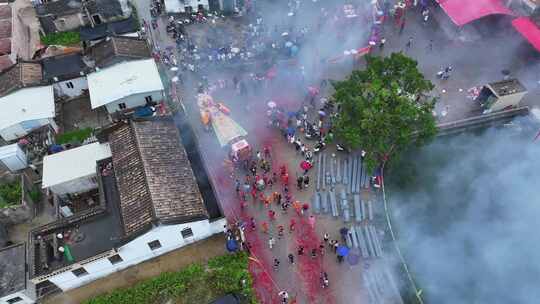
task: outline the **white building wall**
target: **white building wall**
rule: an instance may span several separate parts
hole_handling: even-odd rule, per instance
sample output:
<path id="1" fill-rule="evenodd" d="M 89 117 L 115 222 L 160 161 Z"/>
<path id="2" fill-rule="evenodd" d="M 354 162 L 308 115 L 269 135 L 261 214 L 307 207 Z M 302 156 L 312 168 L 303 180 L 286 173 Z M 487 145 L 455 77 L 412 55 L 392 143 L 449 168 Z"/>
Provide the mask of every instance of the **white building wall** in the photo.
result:
<path id="1" fill-rule="evenodd" d="M 58 82 L 53 84 L 53 88 L 58 95 L 56 96 L 66 96 L 71 98 L 76 97 L 82 95 L 83 91 L 88 89 L 88 83 L 86 77 L 80 77 L 74 79 L 63 81 Z"/>
<path id="2" fill-rule="evenodd" d="M 0 304 L 9 304 L 8 300 L 11 300 L 18 297 L 22 299 L 21 301 L 15 302 L 13 303 L 20 304 L 31 304 L 36 303 L 22 292 L 24 291 L 20 291 L 0 298 Z"/>
<path id="3" fill-rule="evenodd" d="M 50 188 L 52 192 L 58 195 L 69 194 L 81 193 L 86 192 L 90 190 L 95 189 L 98 187 L 96 176 L 95 174 L 90 176 L 78 178 L 58 185 L 51 186 Z"/>
<path id="4" fill-rule="evenodd" d="M 88 274 L 77 278 L 71 271 L 63 272 L 48 279 L 64 291 L 78 287 L 110 274 L 151 259 L 194 242 L 205 239 L 213 235 L 223 232 L 223 227 L 226 223 L 226 219 L 221 219 L 211 223 L 207 220 L 204 220 L 190 223 L 174 225 L 159 226 L 119 248 L 117 252 L 124 261 L 112 265 L 106 257 L 81 266 L 84 267 Z M 193 236 L 186 239 L 182 238 L 181 231 L 185 228 L 192 228 Z M 147 243 L 157 240 L 161 242 L 161 248 L 155 250 L 151 250 Z"/>
<path id="5" fill-rule="evenodd" d="M 209 1 L 207 0 L 185 0 L 185 4 L 178 0 L 165 0 L 165 8 L 167 13 L 184 13 L 186 12 L 185 8 L 191 6 L 193 12 L 197 12 L 198 8 L 198 5 L 203 5 L 204 9 L 207 10 L 209 9 Z"/>
<path id="6" fill-rule="evenodd" d="M 20 124 L 17 124 L 0 130 L 0 135 L 4 140 L 9 141 L 16 139 L 23 136 L 27 134 L 27 133 L 24 129 Z"/>
<path id="7" fill-rule="evenodd" d="M 106 105 L 107 111 L 111 114 L 117 111 L 121 110 L 118 104 L 125 103 L 126 105 L 126 109 L 129 109 L 145 105 L 146 103 L 145 96 L 152 96 L 152 100 L 155 102 L 160 102 L 163 98 L 163 91 L 154 91 L 152 92 L 148 92 L 137 94 L 131 95 L 110 103 Z"/>

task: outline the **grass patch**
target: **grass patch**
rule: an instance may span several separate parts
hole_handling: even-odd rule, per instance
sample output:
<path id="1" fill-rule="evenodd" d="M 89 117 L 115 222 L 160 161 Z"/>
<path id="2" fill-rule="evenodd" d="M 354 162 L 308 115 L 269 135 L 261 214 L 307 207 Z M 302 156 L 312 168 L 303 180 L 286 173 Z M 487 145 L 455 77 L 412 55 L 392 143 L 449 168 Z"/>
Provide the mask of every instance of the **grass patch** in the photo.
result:
<path id="1" fill-rule="evenodd" d="M 79 129 L 68 132 L 63 133 L 57 136 L 57 143 L 59 144 L 63 144 L 75 142 L 82 143 L 83 141 L 91 136 L 94 130 L 91 128 L 82 128 L 84 129 Z"/>
<path id="2" fill-rule="evenodd" d="M 208 303 L 213 300 L 228 293 L 235 293 L 241 295 L 245 298 L 245 303 L 253 304 L 257 303 L 252 288 L 252 280 L 248 270 L 248 257 L 244 252 L 217 257 L 209 260 L 207 265 L 195 263 L 177 272 L 171 272 L 163 273 L 156 277 L 142 282 L 130 288 L 119 289 L 107 294 L 85 301 L 84 304 L 145 304 L 160 303 L 171 298 L 178 304 Z M 244 279 L 246 284 L 241 284 Z"/>
<path id="3" fill-rule="evenodd" d="M 13 182 L 7 183 L 0 185 L 0 208 L 3 208 L 20 204 L 22 197 L 22 192 L 21 183 L 17 181 Z"/>
<path id="4" fill-rule="evenodd" d="M 79 32 L 68 31 L 66 32 L 51 33 L 40 37 L 41 41 L 44 45 L 65 45 L 63 46 L 78 44 L 80 43 L 80 36 Z"/>

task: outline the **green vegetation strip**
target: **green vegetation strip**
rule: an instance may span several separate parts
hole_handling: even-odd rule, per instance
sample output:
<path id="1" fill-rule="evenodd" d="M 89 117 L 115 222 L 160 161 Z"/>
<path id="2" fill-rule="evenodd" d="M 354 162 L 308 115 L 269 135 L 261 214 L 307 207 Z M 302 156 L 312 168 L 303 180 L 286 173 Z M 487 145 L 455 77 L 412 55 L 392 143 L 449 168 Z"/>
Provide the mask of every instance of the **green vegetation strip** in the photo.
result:
<path id="1" fill-rule="evenodd" d="M 46 45 L 63 45 L 65 46 L 79 44 L 80 42 L 80 36 L 79 32 L 72 32 L 69 31 L 65 32 L 51 33 L 44 36 L 41 36 L 41 42 Z"/>
<path id="2" fill-rule="evenodd" d="M 79 129 L 61 134 L 57 137 L 57 143 L 60 144 L 64 144 L 74 142 L 82 143 L 85 139 L 89 138 L 94 130 L 91 128 L 85 128 L 83 129 Z"/>
<path id="3" fill-rule="evenodd" d="M 120 289 L 108 294 L 102 295 L 84 302 L 86 304 L 142 304 L 163 303 L 170 299 L 176 304 L 208 303 L 215 299 L 230 293 L 236 293 L 244 298 L 243 303 L 253 304 L 257 303 L 252 287 L 252 280 L 248 270 L 248 256 L 244 253 L 226 255 L 210 259 L 207 265 L 195 263 L 177 272 L 172 272 L 163 273 L 156 277 L 140 283 L 130 288 Z"/>
<path id="4" fill-rule="evenodd" d="M 20 182 L 16 181 L 10 183 L 0 184 L 0 208 L 4 208 L 9 206 L 16 205 L 20 204 L 22 197 L 22 190 Z"/>

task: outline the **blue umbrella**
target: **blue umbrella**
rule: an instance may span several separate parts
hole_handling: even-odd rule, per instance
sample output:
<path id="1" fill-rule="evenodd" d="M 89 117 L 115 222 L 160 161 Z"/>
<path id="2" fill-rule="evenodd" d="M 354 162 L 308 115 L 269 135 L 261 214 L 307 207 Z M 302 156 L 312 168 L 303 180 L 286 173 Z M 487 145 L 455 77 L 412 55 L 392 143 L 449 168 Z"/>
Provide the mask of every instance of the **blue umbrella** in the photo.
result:
<path id="1" fill-rule="evenodd" d="M 295 128 L 293 127 L 288 127 L 287 130 L 287 134 L 292 136 L 293 135 L 295 134 Z"/>
<path id="2" fill-rule="evenodd" d="M 348 247 L 344 245 L 340 245 L 337 249 L 337 255 L 344 257 L 346 257 L 349 253 L 349 249 Z"/>
<path id="3" fill-rule="evenodd" d="M 360 259 L 359 256 L 360 255 L 355 254 L 351 254 L 347 256 L 347 261 L 348 261 L 350 265 L 356 265 L 358 264 Z"/>
<path id="4" fill-rule="evenodd" d="M 234 252 L 238 250 L 238 246 L 237 242 L 233 239 L 227 240 L 226 247 L 229 252 Z"/>

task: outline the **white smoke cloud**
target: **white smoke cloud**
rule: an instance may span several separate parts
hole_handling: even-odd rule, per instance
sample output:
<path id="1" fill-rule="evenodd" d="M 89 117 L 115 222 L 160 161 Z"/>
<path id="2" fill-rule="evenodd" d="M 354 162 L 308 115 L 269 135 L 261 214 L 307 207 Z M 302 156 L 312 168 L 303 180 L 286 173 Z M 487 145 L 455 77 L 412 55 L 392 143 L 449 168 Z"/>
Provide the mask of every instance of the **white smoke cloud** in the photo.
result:
<path id="1" fill-rule="evenodd" d="M 540 237 L 538 233 L 540 213 L 540 164 L 540 141 L 532 142 L 540 127 L 532 117 L 520 119 L 505 127 L 440 139 L 403 159 L 402 164 L 395 167 L 388 173 L 387 180 L 396 181 L 393 177 L 406 161 L 408 168 L 411 188 L 401 191 L 394 186 L 388 187 L 392 207 L 401 238 L 400 242 L 406 253 L 406 257 L 420 285 L 424 289 L 428 302 L 441 304 L 450 303 L 518 303 L 527 304 L 537 303 L 540 295 L 537 279 L 540 275 Z"/>

